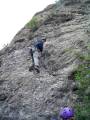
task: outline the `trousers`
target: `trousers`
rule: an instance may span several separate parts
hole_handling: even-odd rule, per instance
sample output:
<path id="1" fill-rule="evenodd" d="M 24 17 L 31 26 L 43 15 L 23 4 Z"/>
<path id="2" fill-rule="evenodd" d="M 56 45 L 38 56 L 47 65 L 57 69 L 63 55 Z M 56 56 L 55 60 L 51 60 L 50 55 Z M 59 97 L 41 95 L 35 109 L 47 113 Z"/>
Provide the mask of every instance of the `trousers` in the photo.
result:
<path id="1" fill-rule="evenodd" d="M 34 48 L 31 48 L 31 52 L 32 62 L 33 66 L 38 66 L 39 68 L 40 62 L 41 53 L 38 49 Z"/>

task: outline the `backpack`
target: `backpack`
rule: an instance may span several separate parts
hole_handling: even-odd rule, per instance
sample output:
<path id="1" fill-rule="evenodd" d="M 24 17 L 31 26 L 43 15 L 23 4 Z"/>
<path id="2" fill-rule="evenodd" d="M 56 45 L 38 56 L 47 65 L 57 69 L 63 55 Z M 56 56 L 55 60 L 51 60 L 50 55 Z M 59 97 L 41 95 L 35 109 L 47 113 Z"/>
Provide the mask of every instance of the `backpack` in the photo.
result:
<path id="1" fill-rule="evenodd" d="M 37 40 L 34 45 L 34 47 L 41 51 L 42 53 L 43 49 L 43 41 L 41 40 Z"/>

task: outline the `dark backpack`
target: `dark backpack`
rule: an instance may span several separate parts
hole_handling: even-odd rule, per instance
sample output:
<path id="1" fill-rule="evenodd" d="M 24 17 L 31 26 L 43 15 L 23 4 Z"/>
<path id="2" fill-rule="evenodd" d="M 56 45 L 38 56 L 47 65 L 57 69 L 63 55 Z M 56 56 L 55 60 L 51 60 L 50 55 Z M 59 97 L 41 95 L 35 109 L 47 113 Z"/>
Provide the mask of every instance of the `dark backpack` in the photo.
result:
<path id="1" fill-rule="evenodd" d="M 37 40 L 39 41 L 36 41 L 34 45 L 35 47 L 36 48 L 40 50 L 42 53 L 43 49 L 43 41 L 41 40 Z"/>

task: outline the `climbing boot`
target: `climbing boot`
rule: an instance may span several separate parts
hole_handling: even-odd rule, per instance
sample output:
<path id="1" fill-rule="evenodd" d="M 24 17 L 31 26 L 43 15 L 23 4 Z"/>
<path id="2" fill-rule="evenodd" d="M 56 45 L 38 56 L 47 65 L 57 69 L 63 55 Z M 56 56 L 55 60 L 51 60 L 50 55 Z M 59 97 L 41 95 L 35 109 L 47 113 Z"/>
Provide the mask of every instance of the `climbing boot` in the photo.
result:
<path id="1" fill-rule="evenodd" d="M 37 73 L 40 73 L 39 66 L 35 66 L 34 68 Z"/>
<path id="2" fill-rule="evenodd" d="M 29 70 L 30 72 L 34 70 L 34 65 L 33 65 L 29 67 Z"/>

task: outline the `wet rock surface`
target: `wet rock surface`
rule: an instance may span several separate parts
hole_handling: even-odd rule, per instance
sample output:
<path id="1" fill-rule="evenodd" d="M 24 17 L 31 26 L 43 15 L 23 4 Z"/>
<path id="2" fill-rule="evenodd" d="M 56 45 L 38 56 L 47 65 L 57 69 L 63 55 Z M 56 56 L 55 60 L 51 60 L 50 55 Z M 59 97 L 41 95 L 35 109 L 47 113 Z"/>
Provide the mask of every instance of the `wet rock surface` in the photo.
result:
<path id="1" fill-rule="evenodd" d="M 71 5 L 67 6 L 56 7 L 56 5 L 50 6 L 44 11 L 41 12 L 35 15 L 39 17 L 43 15 L 43 24 L 33 33 L 29 28 L 25 27 L 20 31 L 19 31 L 10 44 L 10 45 L 5 48 L 1 51 L 0 52 L 0 120 L 50 120 L 51 116 L 52 116 L 57 112 L 59 111 L 60 107 L 67 105 L 73 106 L 74 103 L 77 97 L 73 92 L 76 88 L 74 84 L 73 78 L 74 77 L 70 76 L 73 70 L 76 69 L 80 61 L 77 56 L 77 54 L 80 54 L 84 52 L 87 52 L 87 45 L 89 41 L 89 31 L 87 34 L 87 31 L 90 26 L 90 5 L 88 1 L 84 1 L 88 4 L 74 4 L 72 7 Z M 31 64 L 31 58 L 29 54 L 29 50 L 34 37 L 37 34 L 46 36 L 47 38 L 47 42 L 45 46 L 44 47 L 44 51 L 41 60 L 40 74 L 36 74 L 35 72 L 29 72 L 29 67 Z M 85 92 L 88 94 L 88 90 Z M 82 14 L 83 11 L 86 12 Z"/>

